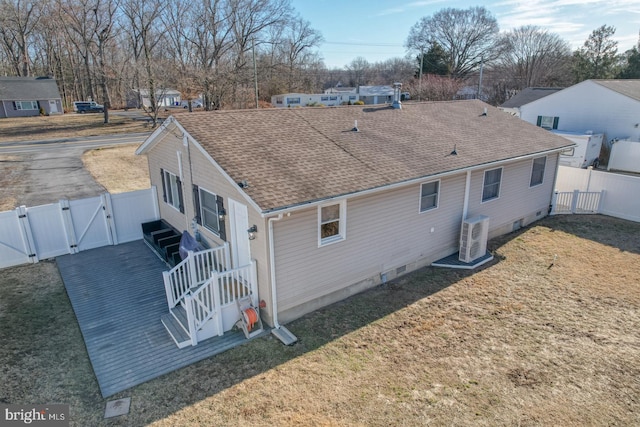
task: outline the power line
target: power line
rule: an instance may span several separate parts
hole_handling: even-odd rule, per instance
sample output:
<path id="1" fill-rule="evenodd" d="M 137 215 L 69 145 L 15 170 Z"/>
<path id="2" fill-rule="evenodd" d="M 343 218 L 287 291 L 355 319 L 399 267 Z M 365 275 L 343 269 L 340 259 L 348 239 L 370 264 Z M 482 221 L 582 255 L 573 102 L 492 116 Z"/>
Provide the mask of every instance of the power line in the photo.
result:
<path id="1" fill-rule="evenodd" d="M 384 43 L 361 43 L 341 42 L 337 42 L 325 41 L 324 44 L 346 45 L 357 46 L 362 46 L 383 47 L 404 47 L 404 46 L 400 44 Z"/>

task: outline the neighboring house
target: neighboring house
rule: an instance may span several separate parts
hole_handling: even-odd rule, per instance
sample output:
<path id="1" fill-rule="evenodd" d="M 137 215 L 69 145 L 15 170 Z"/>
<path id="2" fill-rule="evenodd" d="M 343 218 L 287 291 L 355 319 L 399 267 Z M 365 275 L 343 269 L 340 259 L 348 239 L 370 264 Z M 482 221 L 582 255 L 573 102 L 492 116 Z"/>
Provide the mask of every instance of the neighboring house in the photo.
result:
<path id="1" fill-rule="evenodd" d="M 522 90 L 513 96 L 497 108 L 517 117 L 521 117 L 520 111 L 520 107 L 547 96 L 556 93 L 564 88 L 531 87 Z"/>
<path id="2" fill-rule="evenodd" d="M 342 87 L 331 88 L 326 90 L 323 94 L 312 94 L 292 93 L 276 95 L 272 96 L 272 105 L 276 107 L 295 107 L 315 105 L 319 104 L 327 106 L 335 106 L 362 101 L 365 105 L 384 104 L 391 104 L 393 100 L 394 90 L 393 86 L 383 85 L 377 86 L 359 86 L 358 88 Z M 409 98 L 409 94 L 405 91 L 402 95 L 402 100 Z"/>
<path id="3" fill-rule="evenodd" d="M 271 102 L 274 107 L 301 107 L 313 105 L 337 106 L 350 102 L 352 103 L 358 100 L 357 94 L 350 92 L 337 92 L 335 93 L 312 94 L 292 93 L 276 95 L 271 97 Z"/>
<path id="4" fill-rule="evenodd" d="M 127 95 L 127 108 L 151 108 L 151 103 L 150 94 L 148 89 L 132 89 Z M 156 102 L 159 107 L 181 106 L 181 94 L 179 91 L 171 89 L 162 89 L 156 91 Z"/>
<path id="5" fill-rule="evenodd" d="M 640 141 L 640 80 L 587 80 L 539 99 L 520 106 L 520 113 L 523 120 L 541 127 L 565 131 L 580 132 L 591 131 L 605 134 L 606 141 L 623 140 Z"/>
<path id="6" fill-rule="evenodd" d="M 62 102 L 57 85 L 56 80 L 48 77 L 0 77 L 0 118 L 36 116 L 40 115 L 40 109 L 42 109 L 45 115 L 58 114 L 63 114 L 63 109 Z"/>
<path id="7" fill-rule="evenodd" d="M 365 103 L 366 105 L 391 103 L 393 99 L 394 89 L 392 86 L 384 85 L 379 85 L 377 86 L 359 86 L 358 91 L 359 99 Z"/>
<path id="8" fill-rule="evenodd" d="M 401 108 L 364 106 L 200 112 L 167 119 L 135 152 L 147 155 L 152 185 L 156 187 L 161 217 L 177 229 L 192 231 L 206 248 L 229 243 L 232 267 L 241 267 L 255 260 L 259 299 L 265 302 L 260 315 L 270 325 L 287 322 L 319 308 L 458 252 L 463 222 L 471 218 L 488 217 L 484 233 L 490 237 L 505 234 L 546 216 L 551 203 L 560 151 L 572 145 L 570 141 L 530 125 L 477 100 L 467 101 L 412 103 Z"/>

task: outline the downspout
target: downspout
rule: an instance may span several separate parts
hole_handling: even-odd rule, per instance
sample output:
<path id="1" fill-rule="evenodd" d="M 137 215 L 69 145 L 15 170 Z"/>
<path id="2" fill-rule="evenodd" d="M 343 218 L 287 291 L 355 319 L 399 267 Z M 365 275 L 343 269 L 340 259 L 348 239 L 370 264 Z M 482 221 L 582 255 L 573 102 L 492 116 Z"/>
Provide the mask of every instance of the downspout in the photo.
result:
<path id="1" fill-rule="evenodd" d="M 270 332 L 286 345 L 290 345 L 296 342 L 297 338 L 287 329 L 279 324 L 278 319 L 277 292 L 275 266 L 273 223 L 282 219 L 284 214 L 280 213 L 277 217 L 272 217 L 268 219 L 269 258 L 272 308 L 272 319 L 274 328 Z"/>
<path id="2" fill-rule="evenodd" d="M 468 208 L 469 197 L 470 193 L 471 175 L 471 171 L 469 169 L 466 174 L 465 192 L 464 197 L 463 205 L 462 218 L 463 221 L 467 218 Z"/>

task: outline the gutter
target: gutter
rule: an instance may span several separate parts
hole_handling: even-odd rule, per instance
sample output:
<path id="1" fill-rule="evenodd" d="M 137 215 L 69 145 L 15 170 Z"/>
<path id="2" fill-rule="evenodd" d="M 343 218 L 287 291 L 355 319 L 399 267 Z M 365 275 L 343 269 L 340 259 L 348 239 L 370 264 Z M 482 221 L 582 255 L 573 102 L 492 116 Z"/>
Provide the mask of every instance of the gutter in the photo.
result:
<path id="1" fill-rule="evenodd" d="M 271 332 L 276 337 L 285 345 L 291 345 L 297 342 L 297 337 L 291 333 L 288 329 L 280 325 L 278 321 L 277 292 L 275 268 L 274 242 L 273 235 L 273 223 L 282 219 L 285 214 L 281 213 L 276 217 L 272 217 L 268 219 L 269 258 L 271 289 L 272 311 L 272 318 L 274 327 Z"/>
<path id="2" fill-rule="evenodd" d="M 515 161 L 523 160 L 559 152 L 574 145 L 572 142 L 564 146 L 544 151 L 486 163 L 462 168 L 420 177 L 372 188 L 365 190 L 328 197 L 302 203 L 279 207 L 268 210 L 261 210 L 259 214 L 264 218 L 274 214 L 290 213 L 327 203 L 329 201 L 337 201 L 352 198 L 350 197 L 369 195 L 388 190 L 402 187 L 431 180 L 459 174 L 472 171 L 481 170 L 491 167 Z"/>

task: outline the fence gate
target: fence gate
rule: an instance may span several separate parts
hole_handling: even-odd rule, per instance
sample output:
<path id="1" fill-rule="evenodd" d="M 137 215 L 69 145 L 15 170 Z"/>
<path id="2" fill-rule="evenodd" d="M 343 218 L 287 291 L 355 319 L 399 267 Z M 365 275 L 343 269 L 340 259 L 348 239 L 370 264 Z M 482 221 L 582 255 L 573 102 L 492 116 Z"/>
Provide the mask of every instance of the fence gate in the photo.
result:
<path id="1" fill-rule="evenodd" d="M 552 214 L 594 214 L 599 213 L 602 200 L 604 195 L 604 191 L 594 192 L 583 192 L 576 190 L 572 192 L 561 192 L 555 191 L 553 199 L 553 204 Z"/>
<path id="2" fill-rule="evenodd" d="M 113 195 L 105 193 L 100 196 L 78 200 L 61 200 L 57 203 L 32 207 L 21 206 L 11 211 L 0 212 L 0 268 L 4 268 L 71 253 L 141 239 L 143 235 L 139 224 L 160 218 L 154 188 Z"/>

